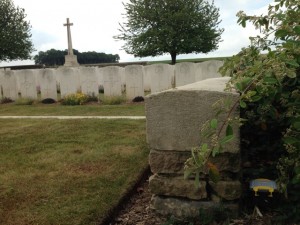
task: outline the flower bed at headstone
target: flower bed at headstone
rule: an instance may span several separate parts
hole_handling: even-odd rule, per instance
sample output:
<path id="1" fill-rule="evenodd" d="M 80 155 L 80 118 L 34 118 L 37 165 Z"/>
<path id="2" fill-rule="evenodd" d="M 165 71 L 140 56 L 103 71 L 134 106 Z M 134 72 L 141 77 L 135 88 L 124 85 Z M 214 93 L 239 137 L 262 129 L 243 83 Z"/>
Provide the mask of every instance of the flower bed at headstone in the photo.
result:
<path id="1" fill-rule="evenodd" d="M 96 101 L 98 100 L 97 97 L 87 95 L 79 92 L 80 93 L 66 95 L 61 101 L 62 104 L 65 105 L 82 105 L 90 101 Z"/>

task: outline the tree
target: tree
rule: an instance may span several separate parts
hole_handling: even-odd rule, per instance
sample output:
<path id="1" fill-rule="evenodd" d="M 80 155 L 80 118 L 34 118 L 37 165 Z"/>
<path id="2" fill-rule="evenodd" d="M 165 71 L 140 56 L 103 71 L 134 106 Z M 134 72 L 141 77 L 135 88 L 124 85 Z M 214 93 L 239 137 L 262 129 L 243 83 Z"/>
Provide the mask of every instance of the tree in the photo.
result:
<path id="1" fill-rule="evenodd" d="M 80 64 L 84 64 L 105 63 L 114 63 L 118 62 L 120 58 L 118 54 L 113 55 L 111 54 L 99 53 L 94 51 L 92 52 L 82 52 L 82 53 L 75 49 L 73 49 L 75 55 L 77 55 L 78 61 Z M 65 55 L 69 52 L 66 50 L 61 50 L 52 49 L 45 51 L 46 52 L 41 51 L 36 55 L 34 56 L 35 64 L 43 64 L 47 66 L 54 66 L 63 65 L 65 61 Z"/>
<path id="2" fill-rule="evenodd" d="M 214 6 L 214 0 L 211 4 L 204 0 L 130 0 L 129 3 L 123 4 L 125 8 L 126 14 L 128 21 L 120 25 L 120 34 L 113 38 L 126 41 L 123 49 L 128 53 L 138 57 L 155 56 L 170 53 L 172 60 L 172 64 L 176 64 L 176 57 L 178 54 L 199 53 L 207 53 L 218 48 L 218 44 L 221 40 L 221 35 L 224 30 L 218 28 L 219 22 L 219 9 Z"/>
<path id="3" fill-rule="evenodd" d="M 26 15 L 24 9 L 14 6 L 12 0 L 0 0 L 0 61 L 12 60 L 25 59 L 30 59 L 30 53 L 34 50 L 31 38 L 30 26 L 29 22 L 25 21 Z"/>
<path id="4" fill-rule="evenodd" d="M 65 51 L 53 49 L 50 49 L 45 52 L 41 51 L 36 55 L 34 57 L 35 64 L 37 64 L 49 66 L 54 66 L 63 65 L 65 60 L 64 57 L 66 53 Z"/>

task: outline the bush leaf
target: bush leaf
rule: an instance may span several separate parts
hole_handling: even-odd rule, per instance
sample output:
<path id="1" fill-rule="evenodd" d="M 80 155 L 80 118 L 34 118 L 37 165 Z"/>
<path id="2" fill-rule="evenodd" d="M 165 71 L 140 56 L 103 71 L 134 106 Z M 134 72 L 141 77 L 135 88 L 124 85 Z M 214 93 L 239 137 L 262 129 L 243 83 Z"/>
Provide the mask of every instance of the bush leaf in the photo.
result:
<path id="1" fill-rule="evenodd" d="M 226 130 L 226 136 L 233 135 L 233 129 L 231 125 L 227 125 Z"/>
<path id="2" fill-rule="evenodd" d="M 227 135 L 229 136 L 225 136 L 225 137 L 221 139 L 220 144 L 224 144 L 230 141 L 234 138 L 234 135 Z"/>
<path id="3" fill-rule="evenodd" d="M 207 162 L 207 166 L 209 169 L 209 176 L 211 180 L 215 183 L 217 183 L 220 179 L 220 174 L 218 168 L 213 164 L 209 162 L 208 164 Z"/>
<path id="4" fill-rule="evenodd" d="M 241 100 L 240 101 L 240 107 L 242 108 L 246 108 L 247 106 L 245 102 Z"/>
<path id="5" fill-rule="evenodd" d="M 212 119 L 210 123 L 211 128 L 216 129 L 217 127 L 217 119 Z"/>

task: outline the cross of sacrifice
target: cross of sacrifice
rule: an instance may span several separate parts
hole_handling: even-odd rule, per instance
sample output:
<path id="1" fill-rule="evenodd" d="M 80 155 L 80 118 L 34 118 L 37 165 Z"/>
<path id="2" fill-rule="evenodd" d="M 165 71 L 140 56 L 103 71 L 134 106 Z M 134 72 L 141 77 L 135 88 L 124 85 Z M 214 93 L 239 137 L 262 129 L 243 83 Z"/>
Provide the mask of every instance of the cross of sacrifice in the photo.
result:
<path id="1" fill-rule="evenodd" d="M 73 26 L 73 23 L 70 23 L 69 18 L 67 18 L 67 23 L 63 25 L 66 26 L 67 26 L 67 30 L 68 42 L 68 55 L 73 55 L 72 41 L 71 36 L 71 31 L 70 26 Z"/>

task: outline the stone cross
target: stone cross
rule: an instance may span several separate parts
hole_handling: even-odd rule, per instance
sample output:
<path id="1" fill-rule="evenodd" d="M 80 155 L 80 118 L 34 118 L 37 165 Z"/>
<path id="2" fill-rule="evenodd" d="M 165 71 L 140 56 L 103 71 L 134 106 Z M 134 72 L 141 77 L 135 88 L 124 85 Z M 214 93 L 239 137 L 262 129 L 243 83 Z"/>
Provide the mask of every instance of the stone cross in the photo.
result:
<path id="1" fill-rule="evenodd" d="M 66 26 L 67 26 L 67 30 L 68 42 L 68 55 L 73 55 L 72 41 L 71 36 L 71 31 L 70 26 L 71 26 L 74 24 L 69 22 L 69 18 L 67 18 L 67 23 L 63 25 Z"/>
<path id="2" fill-rule="evenodd" d="M 74 23 L 70 23 L 69 18 L 67 18 L 67 23 L 63 25 L 66 26 L 67 26 L 68 43 L 68 55 L 65 55 L 65 62 L 64 66 L 70 67 L 79 66 L 76 55 L 74 55 L 73 51 L 71 35 L 71 31 L 70 26 L 74 25 L 72 24 Z"/>

